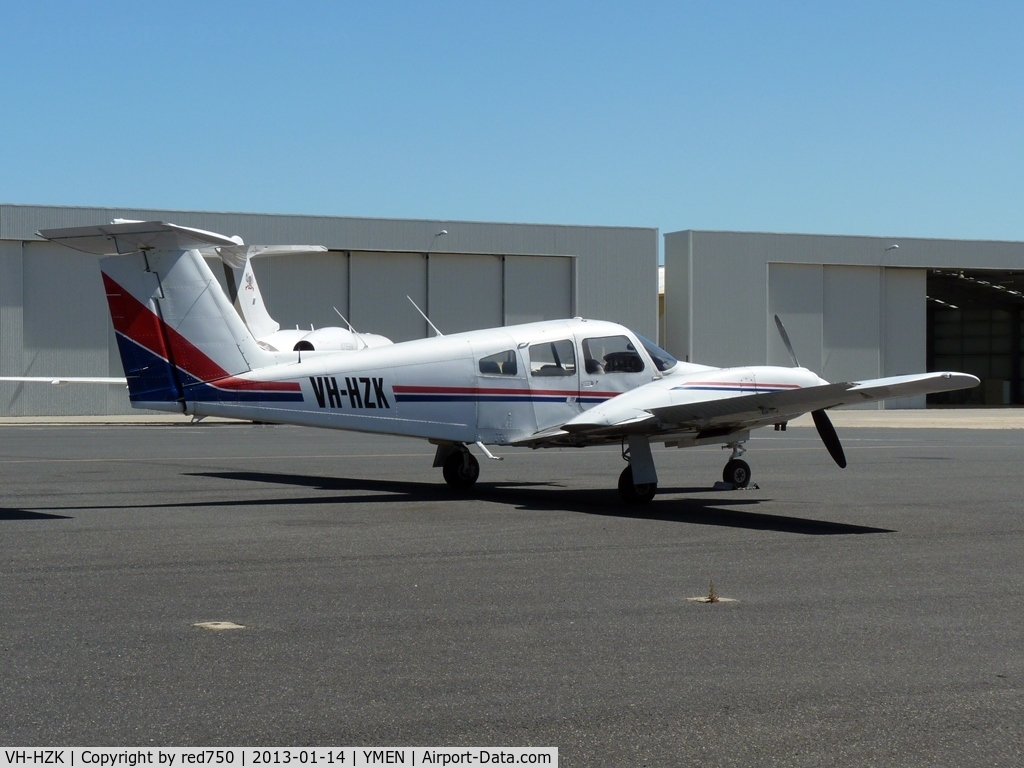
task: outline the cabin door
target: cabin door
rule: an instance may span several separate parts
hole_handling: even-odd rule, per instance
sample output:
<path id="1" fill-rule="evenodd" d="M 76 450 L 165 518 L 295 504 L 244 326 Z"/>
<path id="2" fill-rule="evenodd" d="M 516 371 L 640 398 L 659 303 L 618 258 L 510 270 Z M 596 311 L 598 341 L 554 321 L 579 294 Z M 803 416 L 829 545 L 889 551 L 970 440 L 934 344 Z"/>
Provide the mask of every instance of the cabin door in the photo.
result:
<path id="1" fill-rule="evenodd" d="M 523 350 L 528 366 L 529 387 L 538 431 L 563 424 L 582 412 L 580 404 L 580 377 L 575 339 L 570 337 L 562 339 L 546 340 L 530 344 Z"/>

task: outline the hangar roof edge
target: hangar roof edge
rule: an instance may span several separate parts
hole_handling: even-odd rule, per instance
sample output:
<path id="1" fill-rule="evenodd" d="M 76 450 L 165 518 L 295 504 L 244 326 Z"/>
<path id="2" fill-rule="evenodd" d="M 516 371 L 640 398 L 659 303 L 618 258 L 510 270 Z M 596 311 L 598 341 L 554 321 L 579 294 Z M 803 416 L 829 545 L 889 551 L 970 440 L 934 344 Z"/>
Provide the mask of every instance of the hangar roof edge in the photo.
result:
<path id="1" fill-rule="evenodd" d="M 112 212 L 119 215 L 128 211 L 134 215 L 153 214 L 153 218 L 164 218 L 168 215 L 243 217 L 263 218 L 273 220 L 300 220 L 357 224 L 398 225 L 414 226 L 428 224 L 432 226 L 459 225 L 478 227 L 505 227 L 570 230 L 575 229 L 597 231 L 625 231 L 641 233 L 659 233 L 659 228 L 624 225 L 528 222 L 486 221 L 434 218 L 417 218 L 350 216 L 325 214 L 284 213 L 241 211 L 124 207 L 118 206 L 72 206 L 15 203 L 0 203 L 0 239 L 37 239 L 34 234 L 36 229 L 46 226 L 54 215 L 89 212 L 94 212 L 105 216 Z M 37 219 L 42 223 L 33 227 L 29 236 L 24 237 L 18 232 L 8 232 L 14 213 L 21 214 L 26 219 Z"/>
<path id="2" fill-rule="evenodd" d="M 886 241 L 894 243 L 905 242 L 991 243 L 996 244 L 1024 245 L 1024 240 L 1012 240 L 988 238 L 960 238 L 930 237 L 895 235 L 876 235 L 798 232 L 779 232 L 748 230 L 685 229 L 664 232 L 664 236 L 687 234 L 732 235 L 766 237 L 827 238 L 881 241 Z"/>

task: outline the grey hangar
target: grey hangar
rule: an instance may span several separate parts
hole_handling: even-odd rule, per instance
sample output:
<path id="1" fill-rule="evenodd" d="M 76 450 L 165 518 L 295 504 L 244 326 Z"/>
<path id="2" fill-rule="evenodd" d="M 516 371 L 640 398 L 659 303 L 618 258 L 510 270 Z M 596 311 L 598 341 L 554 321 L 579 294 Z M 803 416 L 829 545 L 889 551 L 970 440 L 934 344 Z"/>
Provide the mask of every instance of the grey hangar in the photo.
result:
<path id="1" fill-rule="evenodd" d="M 848 381 L 932 370 L 957 370 L 977 375 L 984 383 L 974 391 L 933 397 L 929 405 L 1015 405 L 1024 402 L 1022 311 L 1024 304 L 1024 243 L 1014 242 L 685 230 L 664 235 L 664 295 L 659 297 L 658 228 L 414 220 L 2 204 L 0 208 L 0 376 L 122 376 L 96 258 L 49 243 L 36 236 L 36 230 L 108 223 L 115 218 L 161 220 L 242 237 L 248 245 L 306 244 L 327 246 L 328 252 L 254 260 L 254 267 L 270 313 L 285 327 L 340 326 L 339 311 L 357 328 L 401 341 L 428 336 L 430 328 L 405 298 L 409 295 L 444 333 L 574 316 L 613 320 L 659 342 L 680 359 L 720 366 L 791 364 L 771 318 L 782 317 L 802 364 L 831 381 Z M 113 415 L 131 413 L 124 387 L 0 383 L 0 416 Z M 887 407 L 925 407 L 924 397 L 887 403 Z"/>

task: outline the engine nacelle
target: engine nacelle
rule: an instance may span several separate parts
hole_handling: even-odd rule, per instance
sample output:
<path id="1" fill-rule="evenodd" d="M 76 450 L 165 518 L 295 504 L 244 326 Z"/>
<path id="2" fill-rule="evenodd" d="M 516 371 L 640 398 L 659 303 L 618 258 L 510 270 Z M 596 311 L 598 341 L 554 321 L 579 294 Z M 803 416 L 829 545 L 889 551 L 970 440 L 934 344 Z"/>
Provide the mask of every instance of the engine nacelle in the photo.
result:
<path id="1" fill-rule="evenodd" d="M 293 350 L 298 351 L 354 351 L 367 348 L 384 346 L 392 344 L 391 340 L 381 335 L 366 333 L 357 334 L 347 329 L 336 327 L 325 327 L 311 331 L 299 330 L 279 330 L 261 339 L 260 342 L 275 351 Z"/>

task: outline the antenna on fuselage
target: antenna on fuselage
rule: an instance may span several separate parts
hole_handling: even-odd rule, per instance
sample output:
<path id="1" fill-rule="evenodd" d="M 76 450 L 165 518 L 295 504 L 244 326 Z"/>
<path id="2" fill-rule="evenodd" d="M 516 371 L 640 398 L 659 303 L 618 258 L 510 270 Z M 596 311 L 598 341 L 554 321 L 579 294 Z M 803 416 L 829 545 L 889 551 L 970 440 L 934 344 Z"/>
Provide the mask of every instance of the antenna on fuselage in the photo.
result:
<path id="1" fill-rule="evenodd" d="M 433 323 L 429 318 L 419 307 L 416 303 L 411 297 L 407 295 L 406 299 L 407 298 L 414 307 L 430 326 L 433 329 L 437 336 L 442 337 L 444 334 L 439 331 L 439 330 Z"/>
<path id="2" fill-rule="evenodd" d="M 351 333 L 364 345 L 364 348 L 368 348 L 369 346 L 365 340 L 357 333 L 352 325 L 347 319 L 336 307 L 332 307 L 332 308 L 346 324 Z"/>

